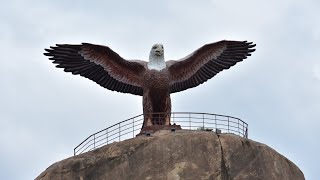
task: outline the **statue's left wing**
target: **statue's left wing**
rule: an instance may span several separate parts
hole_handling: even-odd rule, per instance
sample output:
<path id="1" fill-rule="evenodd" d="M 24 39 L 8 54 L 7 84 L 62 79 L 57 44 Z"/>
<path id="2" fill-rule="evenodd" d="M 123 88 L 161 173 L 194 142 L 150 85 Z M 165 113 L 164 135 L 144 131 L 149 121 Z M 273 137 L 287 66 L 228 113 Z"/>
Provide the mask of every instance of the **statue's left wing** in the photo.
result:
<path id="1" fill-rule="evenodd" d="M 173 93 L 185 90 L 199 85 L 203 83 L 209 79 L 213 77 L 218 73 L 225 69 L 227 69 L 251 55 L 250 53 L 254 52 L 255 44 L 252 44 L 252 42 L 242 41 L 230 41 L 224 40 L 215 43 L 207 44 L 198 49 L 191 54 L 184 58 L 177 61 L 170 60 L 166 62 L 170 75 L 171 81 L 170 88 L 170 92 Z"/>
<path id="2" fill-rule="evenodd" d="M 55 67 L 63 68 L 65 72 L 72 72 L 72 74 L 77 75 L 78 74 L 89 79 L 106 88 L 110 90 L 124 93 L 128 93 L 143 96 L 142 81 L 143 74 L 146 69 L 146 62 L 142 61 L 128 61 L 121 57 L 115 52 L 106 46 L 96 45 L 87 43 L 83 43 L 79 45 L 59 44 L 49 49 L 44 49 L 48 52 L 43 55 L 50 56 L 49 60 L 53 60 L 53 64 L 59 64 Z"/>

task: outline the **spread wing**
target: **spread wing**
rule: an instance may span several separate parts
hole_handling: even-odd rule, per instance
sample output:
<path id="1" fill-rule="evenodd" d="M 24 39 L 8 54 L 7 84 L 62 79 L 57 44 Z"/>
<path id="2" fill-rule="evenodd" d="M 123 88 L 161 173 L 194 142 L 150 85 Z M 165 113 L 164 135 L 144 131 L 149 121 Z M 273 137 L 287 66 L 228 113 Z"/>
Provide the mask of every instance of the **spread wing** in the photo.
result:
<path id="1" fill-rule="evenodd" d="M 180 60 L 176 61 L 168 61 L 166 62 L 169 72 L 171 76 L 171 81 L 170 92 L 173 93 L 185 90 L 199 85 L 203 83 L 209 79 L 213 77 L 218 73 L 225 69 L 227 69 L 251 55 L 250 53 L 254 52 L 255 44 L 252 44 L 252 42 L 242 41 L 228 41 L 224 40 L 215 43 L 207 44 L 198 49 L 191 54 L 184 58 Z"/>
<path id="2" fill-rule="evenodd" d="M 63 44 L 54 46 L 49 49 L 44 49 L 48 52 L 43 55 L 50 56 L 49 60 L 53 60 L 53 64 L 59 64 L 55 67 L 63 68 L 65 72 L 72 72 L 72 74 L 77 75 L 78 74 L 89 79 L 106 88 L 110 90 L 125 93 L 130 93 L 136 95 L 143 95 L 142 82 L 141 78 L 143 74 L 146 69 L 146 62 L 142 61 L 128 61 L 119 56 L 118 54 L 106 46 L 96 45 L 87 43 L 83 43 L 80 45 L 73 45 Z"/>

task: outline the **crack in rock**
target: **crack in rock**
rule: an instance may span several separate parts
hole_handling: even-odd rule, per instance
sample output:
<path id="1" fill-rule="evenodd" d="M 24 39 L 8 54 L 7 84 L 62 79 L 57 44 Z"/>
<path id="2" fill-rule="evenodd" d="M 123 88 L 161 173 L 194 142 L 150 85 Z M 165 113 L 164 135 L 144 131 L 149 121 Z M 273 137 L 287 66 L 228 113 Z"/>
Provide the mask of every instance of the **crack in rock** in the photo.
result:
<path id="1" fill-rule="evenodd" d="M 221 151 L 221 179 L 224 180 L 231 180 L 229 169 L 226 165 L 225 162 L 224 152 L 223 149 L 222 144 L 220 138 L 219 134 L 218 136 L 217 134 L 220 145 Z"/>

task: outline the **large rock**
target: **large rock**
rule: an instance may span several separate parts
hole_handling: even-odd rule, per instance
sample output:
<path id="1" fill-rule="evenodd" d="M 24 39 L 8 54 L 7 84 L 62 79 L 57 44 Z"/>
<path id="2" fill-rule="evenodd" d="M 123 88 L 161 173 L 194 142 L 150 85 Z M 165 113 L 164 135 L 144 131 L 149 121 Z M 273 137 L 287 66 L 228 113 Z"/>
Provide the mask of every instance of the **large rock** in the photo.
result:
<path id="1" fill-rule="evenodd" d="M 303 180 L 304 176 L 297 166 L 271 148 L 263 144 L 231 134 L 222 134 L 219 136 L 212 132 L 198 131 L 178 131 L 153 137 L 140 137 L 110 144 L 96 150 L 69 158 L 53 164 L 36 178 L 38 180 L 53 180 L 72 179 L 89 180 L 93 179 L 98 180 L 113 180 L 126 179 L 130 180 L 159 179 L 188 179 L 192 180 L 199 179 L 236 179 L 240 180 L 247 179 L 251 179 L 256 180 L 260 179 L 269 180 L 275 179 L 280 180 Z"/>

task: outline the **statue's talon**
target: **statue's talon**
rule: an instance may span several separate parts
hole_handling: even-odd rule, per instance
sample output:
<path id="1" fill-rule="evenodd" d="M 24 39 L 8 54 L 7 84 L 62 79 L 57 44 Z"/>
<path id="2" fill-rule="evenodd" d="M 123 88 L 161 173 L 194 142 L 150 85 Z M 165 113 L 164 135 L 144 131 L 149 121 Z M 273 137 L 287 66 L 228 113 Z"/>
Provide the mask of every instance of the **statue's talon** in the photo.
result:
<path id="1" fill-rule="evenodd" d="M 170 125 L 170 117 L 166 117 L 165 120 L 165 125 Z"/>

